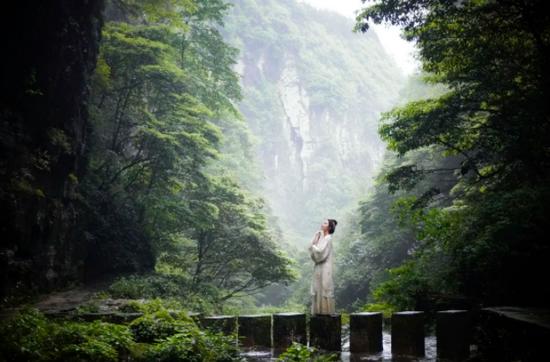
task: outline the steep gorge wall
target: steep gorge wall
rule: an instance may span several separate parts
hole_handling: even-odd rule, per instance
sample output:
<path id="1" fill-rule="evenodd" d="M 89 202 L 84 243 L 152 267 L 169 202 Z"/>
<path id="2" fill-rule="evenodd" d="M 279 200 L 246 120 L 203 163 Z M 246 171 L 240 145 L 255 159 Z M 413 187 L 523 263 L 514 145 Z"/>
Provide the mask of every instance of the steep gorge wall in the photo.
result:
<path id="1" fill-rule="evenodd" d="M 87 100 L 90 77 L 95 67 L 102 22 L 101 17 L 103 1 L 73 1 L 65 0 L 37 1 L 24 0 L 3 4 L 0 20 L 0 31 L 4 37 L 2 46 L 0 102 L 0 191 L 1 213 L 0 276 L 1 280 L 0 297 L 19 290 L 26 295 L 33 289 L 44 290 L 60 286 L 82 277 L 84 258 L 83 251 L 84 239 L 75 228 L 79 221 L 81 207 L 76 187 L 85 170 L 86 158 L 86 135 L 88 131 Z"/>
<path id="2" fill-rule="evenodd" d="M 353 205 L 357 197 L 369 186 L 375 170 L 381 161 L 385 146 L 377 135 L 377 122 L 380 112 L 389 110 L 395 101 L 403 79 L 399 70 L 383 49 L 375 34 L 360 35 L 352 33 L 353 21 L 333 13 L 317 10 L 293 0 L 272 1 L 236 0 L 226 22 L 226 36 L 229 42 L 241 49 L 241 59 L 236 70 L 241 74 L 245 97 L 240 107 L 258 141 L 257 152 L 264 174 L 264 191 L 290 241 L 298 242 L 315 230 L 323 217 L 341 217 L 345 209 Z"/>

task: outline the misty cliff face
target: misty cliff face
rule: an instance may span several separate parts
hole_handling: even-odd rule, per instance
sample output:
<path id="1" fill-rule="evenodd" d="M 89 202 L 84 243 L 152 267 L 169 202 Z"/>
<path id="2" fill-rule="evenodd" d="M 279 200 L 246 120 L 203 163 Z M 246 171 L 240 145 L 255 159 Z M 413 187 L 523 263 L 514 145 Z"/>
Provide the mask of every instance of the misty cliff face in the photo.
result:
<path id="1" fill-rule="evenodd" d="M 283 228 L 291 238 L 308 236 L 324 217 L 340 217 L 344 209 L 352 205 L 355 196 L 369 185 L 375 169 L 380 162 L 385 148 L 377 133 L 377 122 L 380 112 L 391 109 L 403 80 L 400 71 L 384 51 L 375 34 L 371 32 L 365 35 L 352 33 L 353 21 L 333 13 L 317 10 L 293 0 L 235 0 L 233 8 L 226 20 L 226 36 L 229 42 L 241 49 L 241 58 L 236 70 L 242 75 L 244 99 L 240 107 L 251 129 L 258 139 L 257 153 L 265 175 L 264 191 Z"/>
<path id="2" fill-rule="evenodd" d="M 2 34 L 9 34 L 3 45 L 6 56 L 2 58 L 0 96 L 0 195 L 1 233 L 3 241 L 0 245 L 0 296 L 28 294 L 66 285 L 70 281 L 79 280 L 82 276 L 84 240 L 77 230 L 84 208 L 78 194 L 78 179 L 86 172 L 86 144 L 89 127 L 87 99 L 90 81 L 96 62 L 101 30 L 103 1 L 79 2 L 53 0 L 45 2 L 20 1 L 8 3 L 0 17 Z"/>

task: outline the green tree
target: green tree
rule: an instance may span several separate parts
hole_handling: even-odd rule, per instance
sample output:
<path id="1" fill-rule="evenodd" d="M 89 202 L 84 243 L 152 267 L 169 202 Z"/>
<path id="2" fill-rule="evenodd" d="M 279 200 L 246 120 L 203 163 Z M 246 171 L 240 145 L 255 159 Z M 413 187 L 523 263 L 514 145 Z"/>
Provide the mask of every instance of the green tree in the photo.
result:
<path id="1" fill-rule="evenodd" d="M 382 1 L 363 10 L 358 17 L 357 29 L 368 30 L 368 21 L 380 22 L 386 21 L 403 26 L 406 38 L 417 41 L 424 70 L 429 73 L 431 82 L 445 84 L 449 90 L 443 96 L 412 102 L 384 115 L 380 133 L 391 149 L 402 155 L 427 147 L 437 147 L 442 155 L 459 157 L 460 163 L 447 169 L 459 178 L 451 191 L 455 201 L 451 207 L 430 208 L 430 203 L 401 203 L 402 216 L 413 223 L 417 237 L 421 242 L 404 273 L 427 279 L 435 266 L 446 271 L 445 276 L 455 281 L 454 296 L 464 295 L 483 303 L 545 304 L 548 287 L 535 283 L 535 277 L 545 272 L 544 262 L 550 254 L 550 248 L 544 236 L 548 230 L 550 124 L 548 105 L 550 78 L 544 59 L 548 56 L 550 23 L 542 1 L 470 1 L 456 2 L 423 0 L 419 1 Z M 398 166 L 387 173 L 386 179 L 392 190 L 408 190 L 436 170 L 417 163 Z M 407 293 L 407 279 L 397 272 L 392 281 L 402 293 Z M 434 263 L 442 255 L 448 255 L 448 263 Z M 429 288 L 434 291 L 439 284 L 434 282 Z"/>
<path id="2" fill-rule="evenodd" d="M 187 235 L 197 242 L 183 245 L 179 253 L 166 255 L 163 260 L 173 266 L 184 265 L 177 255 L 193 262 L 187 264 L 188 272 L 192 277 L 191 288 L 194 293 L 200 293 L 206 290 L 215 290 L 214 298 L 218 304 L 232 297 L 252 294 L 273 283 L 290 281 L 295 277 L 290 268 L 291 260 L 279 251 L 279 246 L 267 230 L 266 217 L 263 212 L 263 201 L 249 196 L 231 179 L 223 177 L 211 180 L 208 186 L 198 191 L 197 197 L 212 206 L 212 216 L 207 218 L 196 215 Z"/>
<path id="3" fill-rule="evenodd" d="M 246 194 L 238 183 L 226 177 L 214 177 L 212 173 L 232 174 L 225 169 L 230 162 L 219 153 L 224 141 L 222 131 L 232 137 L 245 139 L 247 134 L 240 115 L 234 105 L 241 97 L 237 74 L 232 70 L 238 50 L 226 45 L 218 30 L 228 6 L 223 0 L 203 1 L 151 1 L 138 4 L 128 1 L 110 3 L 107 10 L 109 22 L 105 25 L 98 66 L 94 81 L 91 101 L 94 130 L 93 146 L 90 155 L 90 176 L 85 180 L 86 199 L 91 213 L 88 231 L 91 239 L 96 241 L 91 255 L 109 271 L 129 271 L 152 270 L 154 263 L 161 279 L 176 274 L 181 286 L 173 289 L 177 293 L 194 292 L 221 302 L 240 293 L 252 292 L 272 282 L 292 279 L 288 259 L 281 254 L 271 239 L 260 200 Z M 143 281 L 157 282 L 154 277 Z M 249 158 L 243 162 L 254 162 Z"/>

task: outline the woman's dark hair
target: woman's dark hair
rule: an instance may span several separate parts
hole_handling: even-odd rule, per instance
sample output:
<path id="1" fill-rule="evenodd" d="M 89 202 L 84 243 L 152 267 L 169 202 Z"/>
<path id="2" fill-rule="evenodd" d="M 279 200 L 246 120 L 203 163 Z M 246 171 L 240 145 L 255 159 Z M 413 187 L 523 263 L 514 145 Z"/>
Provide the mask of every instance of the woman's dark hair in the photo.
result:
<path id="1" fill-rule="evenodd" d="M 333 219 L 327 219 L 329 224 L 328 228 L 329 234 L 333 234 L 335 230 L 337 223 L 337 221 Z"/>

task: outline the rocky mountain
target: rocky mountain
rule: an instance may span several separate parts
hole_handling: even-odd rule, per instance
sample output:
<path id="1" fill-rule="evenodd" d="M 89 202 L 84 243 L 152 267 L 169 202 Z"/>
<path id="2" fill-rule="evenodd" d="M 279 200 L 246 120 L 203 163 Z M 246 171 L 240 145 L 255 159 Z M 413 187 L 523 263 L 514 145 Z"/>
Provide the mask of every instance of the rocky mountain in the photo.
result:
<path id="1" fill-rule="evenodd" d="M 262 192 L 267 198 L 289 242 L 299 244 L 317 228 L 324 217 L 341 218 L 346 209 L 355 205 L 356 197 L 372 184 L 372 175 L 382 160 L 385 147 L 377 135 L 377 121 L 381 112 L 389 110 L 395 102 L 404 78 L 397 66 L 387 54 L 375 33 L 357 34 L 352 32 L 354 21 L 332 12 L 318 10 L 294 0 L 232 0 L 233 7 L 226 18 L 224 32 L 229 43 L 241 50 L 237 71 L 241 74 L 244 97 L 240 109 L 257 140 L 255 148 L 264 175 Z"/>

